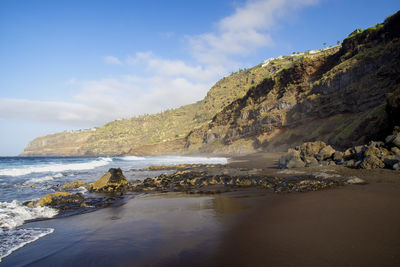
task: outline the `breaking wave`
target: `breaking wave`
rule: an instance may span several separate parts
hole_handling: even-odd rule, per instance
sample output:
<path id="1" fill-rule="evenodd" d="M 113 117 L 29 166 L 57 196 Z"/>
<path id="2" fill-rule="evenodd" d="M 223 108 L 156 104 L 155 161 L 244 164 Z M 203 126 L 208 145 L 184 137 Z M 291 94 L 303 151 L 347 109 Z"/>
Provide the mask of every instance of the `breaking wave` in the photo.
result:
<path id="1" fill-rule="evenodd" d="M 14 200 L 11 202 L 0 202 L 0 228 L 5 229 L 12 229 L 23 224 L 25 221 L 30 220 L 41 218 L 49 218 L 53 217 L 58 214 L 57 210 L 47 207 L 30 207 L 22 205 L 18 200 Z"/>
<path id="2" fill-rule="evenodd" d="M 31 166 L 22 166 L 18 168 L 0 170 L 0 176 L 20 176 L 29 174 L 33 173 L 52 172 L 59 172 L 75 170 L 87 170 L 92 169 L 103 166 L 108 164 L 113 160 L 110 158 L 102 158 L 88 162 L 76 163 L 60 164 L 60 163 Z"/>
<path id="3" fill-rule="evenodd" d="M 0 263 L 3 258 L 9 255 L 13 252 L 24 246 L 37 240 L 42 237 L 54 232 L 54 229 L 48 228 L 37 228 L 17 229 L 9 230 L 5 231 L 0 229 Z"/>

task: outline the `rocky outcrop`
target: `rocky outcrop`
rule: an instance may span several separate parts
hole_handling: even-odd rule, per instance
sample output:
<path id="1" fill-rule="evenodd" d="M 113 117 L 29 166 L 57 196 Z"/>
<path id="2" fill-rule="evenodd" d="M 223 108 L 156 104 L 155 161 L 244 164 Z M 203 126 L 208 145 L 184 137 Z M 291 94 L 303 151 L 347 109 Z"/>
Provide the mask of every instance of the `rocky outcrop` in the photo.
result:
<path id="1" fill-rule="evenodd" d="M 98 192 L 121 192 L 126 191 L 126 190 L 128 186 L 128 182 L 126 178 L 123 174 L 121 169 L 119 168 L 110 168 L 106 174 L 104 175 L 98 180 L 95 183 L 91 184 L 91 191 Z"/>
<path id="2" fill-rule="evenodd" d="M 367 169 L 386 168 L 396 170 L 398 170 L 400 159 L 400 150 L 398 145 L 395 141 L 399 134 L 391 135 L 386 138 L 386 143 L 372 141 L 367 144 L 350 148 L 343 152 L 337 151 L 330 146 L 321 141 L 313 142 L 307 142 L 293 149 L 289 149 L 288 152 L 279 159 L 278 164 L 278 168 L 298 168 L 307 166 L 326 165 L 343 165 L 349 167 Z"/>
<path id="3" fill-rule="evenodd" d="M 228 174 L 211 174 L 206 171 L 192 170 L 174 172 L 176 173 L 170 175 L 161 175 L 157 177 L 147 178 L 132 185 L 130 190 L 140 192 L 166 192 L 175 191 L 191 193 L 219 193 L 238 189 L 242 188 L 255 187 L 261 188 L 275 193 L 294 192 L 303 192 L 320 190 L 337 186 L 343 185 L 347 182 L 339 177 L 339 179 L 307 175 L 302 175 L 284 178 L 274 177 L 268 177 L 257 175 L 247 175 L 245 174 L 232 176 Z"/>

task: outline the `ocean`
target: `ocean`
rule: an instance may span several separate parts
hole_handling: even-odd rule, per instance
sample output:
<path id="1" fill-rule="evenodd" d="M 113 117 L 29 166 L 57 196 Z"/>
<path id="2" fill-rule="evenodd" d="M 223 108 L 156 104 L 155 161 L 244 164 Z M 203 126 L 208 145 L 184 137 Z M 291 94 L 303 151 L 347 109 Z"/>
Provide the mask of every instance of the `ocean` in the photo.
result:
<path id="1" fill-rule="evenodd" d="M 124 174 L 129 181 L 155 176 L 164 173 L 159 171 L 133 171 L 133 169 L 142 169 L 152 165 L 200 164 L 227 164 L 227 158 L 210 157 L 156 156 L 137 157 L 132 156 L 124 157 L 0 157 L 0 260 L 18 249 L 43 237 L 52 233 L 55 229 L 49 228 L 36 228 L 25 227 L 24 224 L 31 221 L 55 217 L 58 213 L 57 210 L 47 207 L 28 207 L 23 205 L 24 202 L 39 199 L 47 194 L 59 191 L 59 186 L 69 182 L 80 180 L 86 182 L 93 182 L 97 180 L 110 168 L 121 168 Z M 83 188 L 78 188 L 70 192 L 89 193 Z"/>

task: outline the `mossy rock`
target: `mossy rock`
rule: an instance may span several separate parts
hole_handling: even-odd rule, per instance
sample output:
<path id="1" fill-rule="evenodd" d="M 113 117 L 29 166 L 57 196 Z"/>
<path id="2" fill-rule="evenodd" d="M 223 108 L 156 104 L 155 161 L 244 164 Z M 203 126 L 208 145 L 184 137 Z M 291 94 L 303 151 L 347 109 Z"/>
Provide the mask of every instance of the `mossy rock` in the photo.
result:
<path id="1" fill-rule="evenodd" d="M 98 180 L 94 183 L 92 185 L 92 190 L 95 191 L 104 192 L 108 192 L 124 190 L 128 185 L 129 184 L 126 178 L 123 174 L 121 169 L 119 168 L 110 168 L 109 171 Z"/>
<path id="2" fill-rule="evenodd" d="M 57 193 L 52 193 L 45 196 L 40 199 L 39 202 L 36 203 L 36 206 L 52 206 L 56 199 L 67 197 L 71 196 L 72 194 L 68 192 L 55 192 Z"/>

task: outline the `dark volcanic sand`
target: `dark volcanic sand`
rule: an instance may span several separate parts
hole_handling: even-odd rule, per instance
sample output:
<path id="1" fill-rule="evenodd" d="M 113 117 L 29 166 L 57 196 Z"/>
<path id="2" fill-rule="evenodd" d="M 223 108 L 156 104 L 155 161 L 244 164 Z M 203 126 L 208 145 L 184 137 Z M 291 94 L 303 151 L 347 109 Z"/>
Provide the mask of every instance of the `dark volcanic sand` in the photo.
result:
<path id="1" fill-rule="evenodd" d="M 241 220 L 236 228 L 224 238 L 215 262 L 219 265 L 238 266 L 400 266 L 400 172 L 388 170 L 355 170 L 337 166 L 329 168 L 325 167 L 296 169 L 302 171 L 310 171 L 331 169 L 344 176 L 357 176 L 368 181 L 369 185 L 349 185 L 324 191 L 275 195 L 266 196 L 264 202 L 253 212 Z M 248 156 L 254 166 L 264 167 L 257 157 Z M 245 162 L 233 163 L 238 167 L 246 166 Z M 264 165 L 267 173 L 276 172 L 269 169 L 269 165 Z"/>
<path id="2" fill-rule="evenodd" d="M 350 185 L 322 191 L 303 193 L 275 194 L 256 189 L 213 195 L 191 195 L 176 193 L 141 195 L 128 200 L 124 205 L 102 209 L 95 212 L 65 218 L 29 223 L 24 227 L 50 227 L 55 229 L 54 233 L 26 246 L 3 259 L 1 266 L 19 266 L 23 265 L 40 266 L 400 266 L 400 172 L 385 170 L 355 170 L 337 166 L 295 169 L 306 173 L 319 171 L 334 172 L 344 177 L 355 176 L 368 180 L 368 185 Z M 246 168 L 260 168 L 265 175 L 288 176 L 295 174 L 281 172 L 274 167 L 279 154 L 255 154 L 236 158 L 230 163 L 229 167 Z"/>

